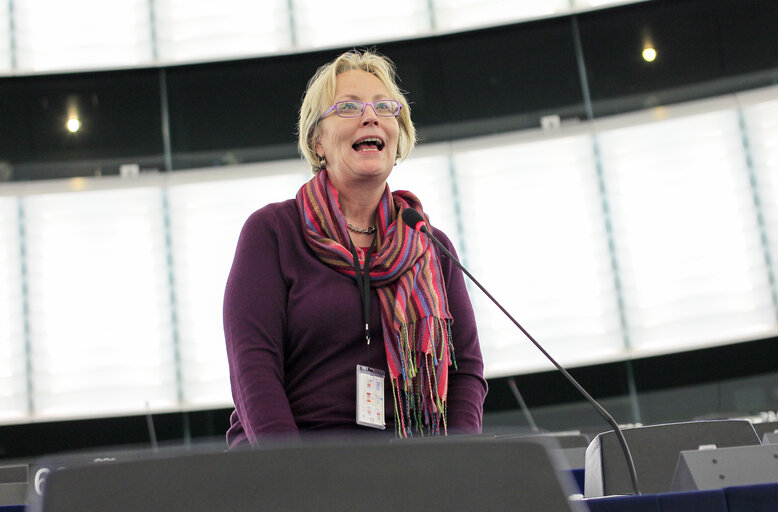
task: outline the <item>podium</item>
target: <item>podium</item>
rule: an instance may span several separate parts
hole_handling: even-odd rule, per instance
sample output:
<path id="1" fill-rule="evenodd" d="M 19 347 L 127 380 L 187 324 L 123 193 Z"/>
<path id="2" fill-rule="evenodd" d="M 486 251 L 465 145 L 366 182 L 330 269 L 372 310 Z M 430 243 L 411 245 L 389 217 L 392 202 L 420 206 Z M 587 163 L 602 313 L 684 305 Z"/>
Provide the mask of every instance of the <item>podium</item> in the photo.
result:
<path id="1" fill-rule="evenodd" d="M 413 440 L 393 443 L 365 441 L 272 446 L 260 449 L 166 457 L 159 456 L 131 461 L 71 467 L 52 472 L 48 478 L 42 500 L 29 509 L 45 512 L 64 512 L 79 511 L 146 512 L 279 511 L 290 512 L 315 510 L 325 512 L 423 510 L 558 512 L 583 512 L 586 505 L 567 499 L 575 492 L 569 472 L 557 467 L 546 443 L 516 439 L 463 438 Z"/>

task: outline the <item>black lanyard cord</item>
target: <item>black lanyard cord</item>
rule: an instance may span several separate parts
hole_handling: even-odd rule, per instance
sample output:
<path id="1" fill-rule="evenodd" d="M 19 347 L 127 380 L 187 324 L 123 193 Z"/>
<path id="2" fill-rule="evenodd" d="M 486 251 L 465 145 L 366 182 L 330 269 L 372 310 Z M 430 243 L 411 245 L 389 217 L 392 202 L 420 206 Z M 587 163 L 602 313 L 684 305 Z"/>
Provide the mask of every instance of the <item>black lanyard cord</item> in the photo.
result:
<path id="1" fill-rule="evenodd" d="M 368 346 L 370 345 L 370 329 L 369 325 L 370 317 L 370 272 L 369 268 L 372 253 L 374 249 L 376 241 L 374 237 L 372 244 L 366 254 L 363 268 L 360 267 L 359 259 L 353 243 L 351 245 L 351 251 L 353 256 L 354 266 L 356 276 L 357 284 L 362 302 L 365 327 L 365 339 Z"/>

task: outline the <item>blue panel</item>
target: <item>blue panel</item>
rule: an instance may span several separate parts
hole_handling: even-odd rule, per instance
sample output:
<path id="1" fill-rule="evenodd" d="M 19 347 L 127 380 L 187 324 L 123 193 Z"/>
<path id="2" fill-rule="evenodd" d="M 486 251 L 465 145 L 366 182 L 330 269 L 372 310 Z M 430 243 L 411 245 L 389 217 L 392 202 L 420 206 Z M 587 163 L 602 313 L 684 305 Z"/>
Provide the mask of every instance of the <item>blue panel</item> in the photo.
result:
<path id="1" fill-rule="evenodd" d="M 662 512 L 728 512 L 726 497 L 723 490 L 709 490 L 707 491 L 699 491 L 676 493 L 671 493 L 659 495 L 660 508 Z"/>
<path id="2" fill-rule="evenodd" d="M 729 512 L 775 512 L 778 508 L 778 484 L 763 484 L 759 485 L 734 487 L 724 489 L 727 501 Z"/>
<path id="3" fill-rule="evenodd" d="M 612 497 L 591 499 L 586 502 L 591 512 L 661 512 L 659 501 L 657 495 L 642 495 L 640 496 L 616 496 Z"/>
<path id="4" fill-rule="evenodd" d="M 573 479 L 577 486 L 578 491 L 582 494 L 584 493 L 585 472 L 583 468 L 577 469 L 570 470 L 571 476 L 572 474 Z"/>

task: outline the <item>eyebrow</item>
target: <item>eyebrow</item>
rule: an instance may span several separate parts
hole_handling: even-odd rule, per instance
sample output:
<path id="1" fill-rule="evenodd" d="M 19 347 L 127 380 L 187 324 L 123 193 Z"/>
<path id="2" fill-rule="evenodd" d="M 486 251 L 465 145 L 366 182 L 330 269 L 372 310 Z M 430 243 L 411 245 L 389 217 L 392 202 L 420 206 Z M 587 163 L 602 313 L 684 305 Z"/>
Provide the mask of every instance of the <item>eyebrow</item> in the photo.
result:
<path id="1" fill-rule="evenodd" d="M 339 101 L 350 100 L 363 101 L 358 96 L 351 94 L 346 95 L 342 96 L 334 101 L 338 102 Z M 373 97 L 372 101 L 392 99 L 387 95 L 378 94 Z"/>

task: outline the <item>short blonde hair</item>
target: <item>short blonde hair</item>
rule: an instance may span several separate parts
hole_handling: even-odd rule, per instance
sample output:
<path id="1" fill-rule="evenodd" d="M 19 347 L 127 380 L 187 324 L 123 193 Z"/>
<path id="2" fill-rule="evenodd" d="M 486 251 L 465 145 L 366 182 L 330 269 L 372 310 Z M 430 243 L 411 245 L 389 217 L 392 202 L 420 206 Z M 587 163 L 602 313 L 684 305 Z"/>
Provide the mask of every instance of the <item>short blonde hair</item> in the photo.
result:
<path id="1" fill-rule="evenodd" d="M 298 149 L 300 153 L 311 166 L 314 173 L 321 171 L 320 158 L 316 153 L 315 147 L 319 134 L 319 119 L 324 112 L 331 107 L 334 100 L 337 74 L 351 70 L 360 70 L 370 73 L 378 78 L 389 91 L 390 98 L 402 102 L 402 108 L 397 118 L 400 130 L 397 151 L 396 160 L 401 160 L 407 157 L 416 142 L 416 134 L 410 115 L 410 106 L 396 83 L 396 72 L 394 63 L 388 58 L 371 50 L 352 50 L 342 54 L 331 62 L 319 68 L 309 81 L 303 99 L 299 114 L 298 129 Z"/>

